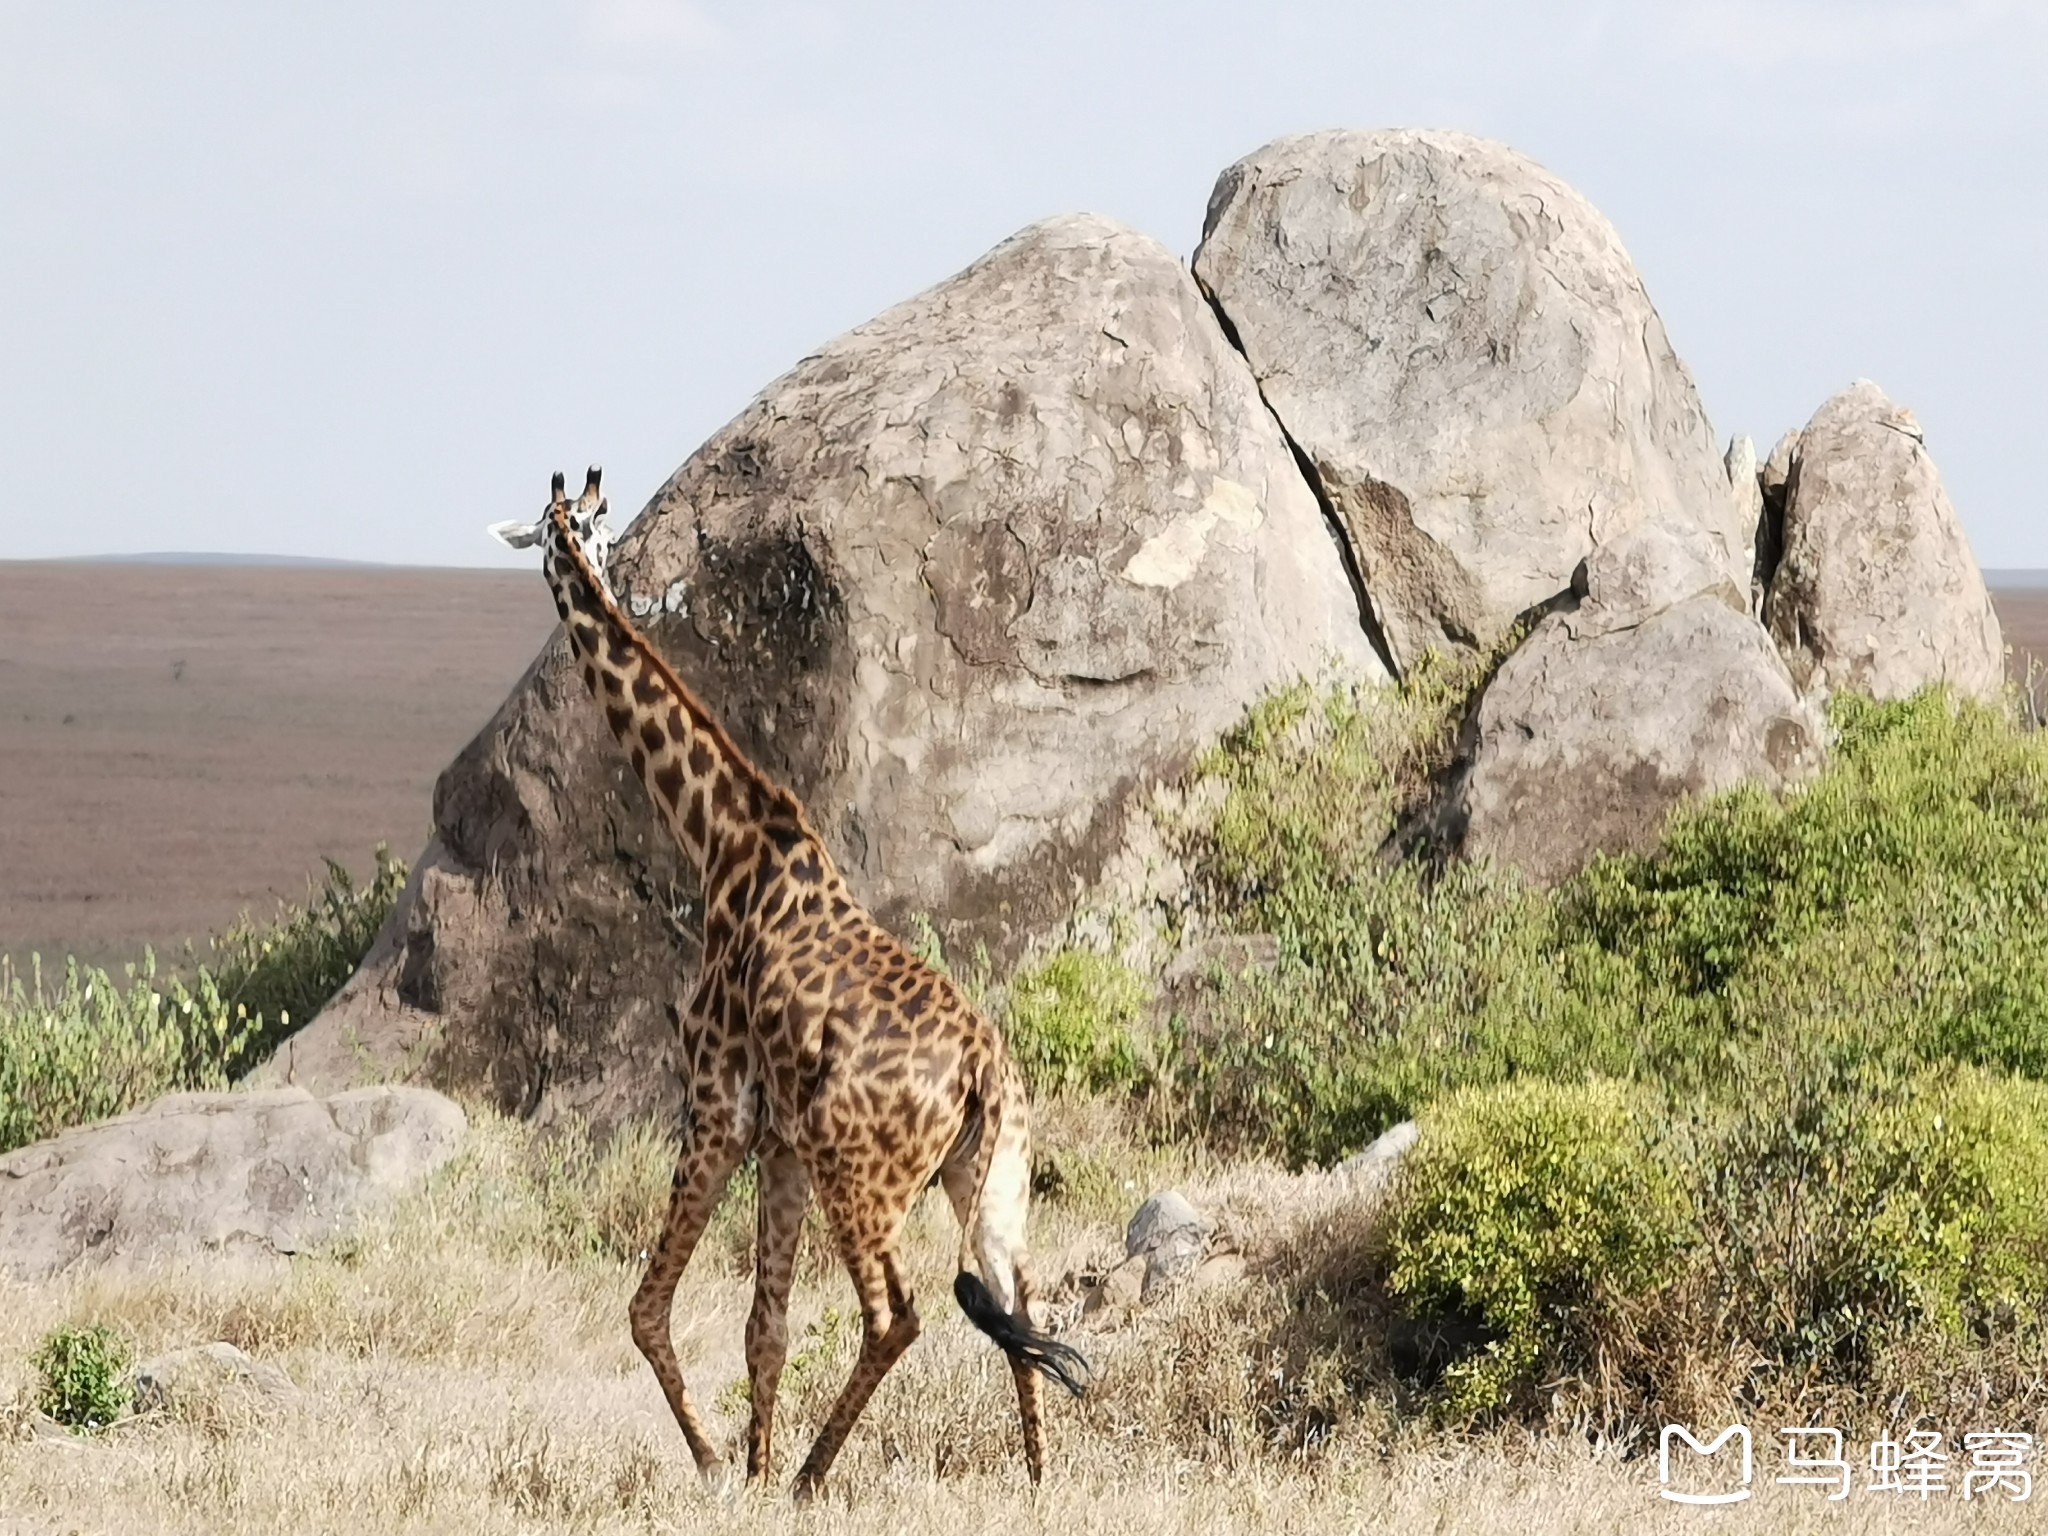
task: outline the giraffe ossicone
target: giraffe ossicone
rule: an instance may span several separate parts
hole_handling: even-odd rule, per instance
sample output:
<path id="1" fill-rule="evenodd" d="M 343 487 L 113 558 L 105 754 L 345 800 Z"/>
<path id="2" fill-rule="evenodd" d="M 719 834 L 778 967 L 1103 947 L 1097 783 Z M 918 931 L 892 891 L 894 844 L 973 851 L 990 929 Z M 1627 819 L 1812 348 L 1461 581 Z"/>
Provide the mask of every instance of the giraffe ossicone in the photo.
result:
<path id="1" fill-rule="evenodd" d="M 636 1344 L 650 1365 L 701 1471 L 712 1476 L 720 1462 L 682 1379 L 670 1334 L 674 1291 L 727 1181 L 750 1154 L 760 1170 L 755 1292 L 745 1337 L 751 1401 L 747 1465 L 750 1480 L 770 1470 L 775 1397 L 787 1350 L 786 1310 L 800 1225 L 813 1192 L 860 1301 L 864 1331 L 860 1356 L 796 1479 L 803 1496 L 821 1483 L 873 1391 L 921 1330 L 897 1247 L 911 1203 L 937 1178 L 962 1224 L 955 1297 L 971 1322 L 1006 1352 L 1016 1387 L 1027 1471 L 1038 1482 L 1045 1458 L 1039 1375 L 1081 1393 L 1091 1370 L 1079 1352 L 1039 1329 L 1032 1317 L 1034 1286 L 1026 1235 L 1030 1179 L 1029 1099 L 1002 1035 L 955 986 L 884 929 L 853 896 L 801 803 L 744 756 L 714 715 L 625 615 L 605 571 L 614 539 L 595 466 L 573 504 L 558 472 L 539 522 L 494 524 L 489 532 L 514 549 L 538 546 L 578 672 L 657 811 L 698 873 L 704 910 L 703 965 L 682 1024 L 682 1140 L 667 1218 L 629 1312 Z"/>

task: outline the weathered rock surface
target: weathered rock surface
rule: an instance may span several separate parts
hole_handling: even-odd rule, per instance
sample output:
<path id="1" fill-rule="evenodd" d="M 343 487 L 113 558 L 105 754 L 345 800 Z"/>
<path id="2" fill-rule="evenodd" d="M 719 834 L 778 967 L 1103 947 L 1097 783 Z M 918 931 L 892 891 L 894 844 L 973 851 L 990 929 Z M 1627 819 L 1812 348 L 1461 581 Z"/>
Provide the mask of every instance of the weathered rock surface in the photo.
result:
<path id="1" fill-rule="evenodd" d="M 460 1107 L 427 1089 L 392 1087 L 355 1090 L 320 1100 L 302 1089 L 169 1095 L 136 1112 L 70 1131 L 0 1157 L 0 1268 L 18 1280 L 37 1281 L 78 1266 L 174 1259 L 204 1253 L 295 1254 L 335 1238 L 381 1204 L 409 1190 L 454 1153 L 467 1126 Z"/>
<path id="2" fill-rule="evenodd" d="M 1670 810 L 1682 799 L 1756 781 L 1776 791 L 1810 778 L 1825 757 L 1825 724 L 1797 688 L 1710 540 L 1694 531 L 1645 524 L 1587 560 L 1577 609 L 1548 615 L 1500 668 L 1479 702 L 1472 755 L 1455 788 L 1452 822 L 1466 855 L 1513 864 L 1541 882 L 1561 880 L 1598 852 L 1634 852 L 1654 843 Z"/>
<path id="3" fill-rule="evenodd" d="M 1783 549 L 1766 596 L 1765 618 L 1798 683 L 1816 694 L 1847 687 L 1883 698 L 1904 697 L 1933 682 L 1945 682 L 1962 694 L 1989 699 L 2000 691 L 2004 677 L 2003 640 L 1985 583 L 1913 415 L 1865 379 L 1831 397 L 1797 436 L 1784 477 Z"/>
<path id="4" fill-rule="evenodd" d="M 1748 585 L 1753 527 L 1737 504 L 1696 392 L 1612 226 L 1569 186 L 1505 146 L 1457 134 L 1403 131 L 1322 133 L 1278 140 L 1226 170 L 1216 185 L 1194 269 L 1243 346 L 1268 400 L 1348 533 L 1392 661 L 1406 669 L 1426 650 L 1488 646 L 1526 612 L 1564 593 L 1583 557 L 1645 520 L 1689 521 L 1707 534 L 1720 564 Z"/>
<path id="5" fill-rule="evenodd" d="M 1379 672 L 1337 538 L 1239 357 L 1184 267 L 1156 243 L 1099 218 L 1075 215 L 1030 227 L 954 278 L 829 344 L 775 383 L 678 470 L 620 542 L 613 583 L 656 644 L 722 717 L 744 750 L 804 797 L 856 891 L 887 924 L 930 913 L 950 946 L 985 942 L 999 964 L 1060 919 L 1114 851 L 1127 794 L 1179 769 L 1268 688 L 1331 663 Z M 387 1059 L 418 1040 L 434 1081 L 485 1084 L 522 1112 L 573 1104 L 598 1117 L 651 1107 L 675 1089 L 661 1067 L 695 965 L 695 891 L 575 677 L 559 634 L 490 724 L 441 777 L 433 840 L 380 951 L 272 1071 L 320 1084 L 353 1070 L 352 1038 Z"/>
<path id="6" fill-rule="evenodd" d="M 257 1410 L 279 1409 L 298 1399 L 298 1389 L 282 1369 L 271 1363 L 257 1360 L 232 1344 L 218 1342 L 172 1351 L 136 1367 L 134 1406 L 137 1413 L 170 1409 L 205 1402 Z"/>

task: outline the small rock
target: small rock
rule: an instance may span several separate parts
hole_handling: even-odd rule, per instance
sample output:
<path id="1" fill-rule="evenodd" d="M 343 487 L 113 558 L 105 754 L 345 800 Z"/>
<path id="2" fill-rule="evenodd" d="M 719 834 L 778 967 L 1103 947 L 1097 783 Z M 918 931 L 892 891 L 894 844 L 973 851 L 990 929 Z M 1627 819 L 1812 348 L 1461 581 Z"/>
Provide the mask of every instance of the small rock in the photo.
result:
<path id="1" fill-rule="evenodd" d="M 279 1366 L 256 1360 L 232 1344 L 217 1342 L 175 1351 L 138 1366 L 135 1381 L 135 1407 L 137 1412 L 167 1409 L 180 1402 L 209 1396 L 269 1408 L 281 1407 L 297 1398 L 299 1391 Z"/>
<path id="2" fill-rule="evenodd" d="M 1278 938 L 1268 934 L 1225 934 L 1205 939 L 1190 945 L 1175 955 L 1161 973 L 1161 982 L 1169 988 L 1185 982 L 1203 982 L 1216 970 L 1235 976 L 1255 971 L 1270 971 L 1278 967 L 1280 952 Z"/>
<path id="3" fill-rule="evenodd" d="M 1127 1258 L 1088 1291 L 1082 1302 L 1082 1316 L 1084 1320 L 1113 1324 L 1141 1300 L 1147 1264 L 1143 1257 Z"/>
<path id="4" fill-rule="evenodd" d="M 1234 1283 L 1242 1279 L 1247 1268 L 1243 1256 L 1236 1253 L 1219 1253 L 1208 1258 L 1196 1270 L 1188 1282 L 1192 1290 L 1201 1291 Z"/>
<path id="5" fill-rule="evenodd" d="M 38 1409 L 30 1409 L 24 1422 L 27 1438 L 40 1442 L 63 1444 L 82 1444 L 86 1442 L 61 1422 Z M 5 1536 L 7 1527 L 0 1525 L 0 1536 Z"/>
<path id="6" fill-rule="evenodd" d="M 1191 1272 L 1200 1263 L 1213 1223 L 1180 1194 L 1170 1190 L 1155 1194 L 1138 1209 L 1127 1228 L 1126 1255 L 1146 1260 L 1140 1299 L 1149 1300 L 1161 1287 Z"/>

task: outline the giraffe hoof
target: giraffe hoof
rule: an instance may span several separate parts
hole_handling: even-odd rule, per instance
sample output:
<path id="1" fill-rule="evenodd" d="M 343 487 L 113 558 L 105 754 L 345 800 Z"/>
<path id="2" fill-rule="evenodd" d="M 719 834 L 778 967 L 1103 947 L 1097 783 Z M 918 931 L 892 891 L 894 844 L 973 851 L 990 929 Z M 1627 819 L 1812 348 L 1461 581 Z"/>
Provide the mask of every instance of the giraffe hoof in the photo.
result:
<path id="1" fill-rule="evenodd" d="M 736 1476 L 733 1467 L 722 1461 L 715 1461 L 699 1467 L 700 1483 L 706 1494 L 715 1500 L 729 1503 L 735 1501 L 742 1486 L 742 1480 Z"/>

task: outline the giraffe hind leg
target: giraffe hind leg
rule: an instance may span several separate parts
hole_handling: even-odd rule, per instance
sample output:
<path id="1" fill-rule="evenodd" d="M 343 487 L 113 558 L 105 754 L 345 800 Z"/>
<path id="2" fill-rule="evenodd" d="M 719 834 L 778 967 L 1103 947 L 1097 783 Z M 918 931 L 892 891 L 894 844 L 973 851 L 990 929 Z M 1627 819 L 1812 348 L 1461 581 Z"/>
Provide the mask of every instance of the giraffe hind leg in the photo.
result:
<path id="1" fill-rule="evenodd" d="M 799 1159 L 784 1143 L 772 1138 L 758 1150 L 760 1175 L 754 1299 L 747 1326 L 745 1346 L 750 1388 L 750 1417 L 746 1474 L 750 1482 L 765 1477 L 771 1471 L 773 1422 L 778 1388 L 787 1353 L 787 1307 L 799 1235 L 809 1196 L 809 1182 Z"/>
<path id="2" fill-rule="evenodd" d="M 674 1293 L 718 1201 L 747 1148 L 731 1122 L 713 1127 L 701 1113 L 685 1129 L 685 1144 L 679 1156 L 667 1216 L 646 1273 L 628 1308 L 634 1343 L 651 1366 L 700 1472 L 709 1475 L 720 1462 L 685 1386 L 672 1342 L 672 1308 Z"/>
<path id="3" fill-rule="evenodd" d="M 1045 1456 L 1044 1429 L 1041 1402 L 1042 1383 L 1039 1369 L 1028 1359 L 1012 1354 L 1009 1361 L 1018 1401 L 1023 1445 L 1029 1479 L 1035 1485 L 1042 1480 Z M 1028 1259 L 1020 1257 L 1014 1265 L 1015 1303 L 1013 1314 L 1026 1328 L 1030 1328 L 1035 1287 Z"/>
<path id="4" fill-rule="evenodd" d="M 842 1243 L 842 1252 L 855 1285 L 864 1320 L 863 1345 L 849 1380 L 830 1411 L 797 1478 L 792 1492 L 800 1503 L 813 1498 L 874 1390 L 919 1334 L 921 1327 L 912 1295 L 903 1278 L 892 1240 L 878 1251 Z"/>

